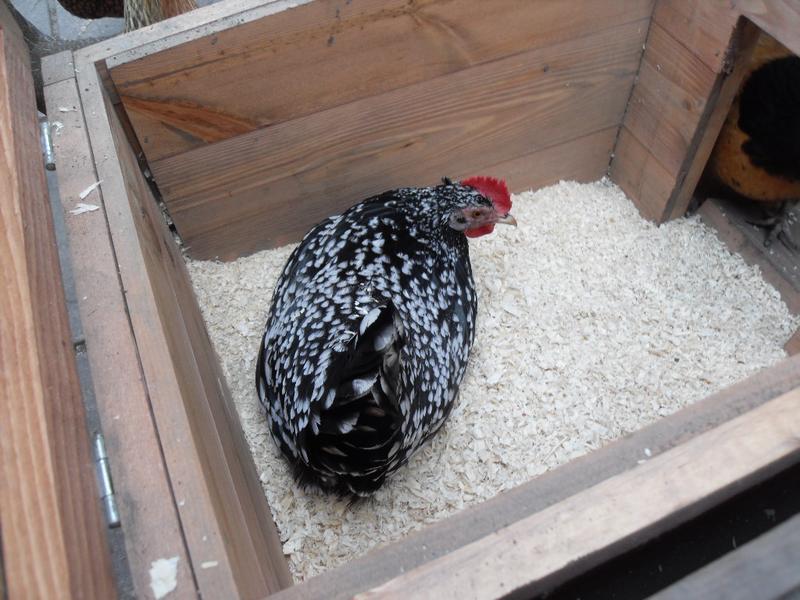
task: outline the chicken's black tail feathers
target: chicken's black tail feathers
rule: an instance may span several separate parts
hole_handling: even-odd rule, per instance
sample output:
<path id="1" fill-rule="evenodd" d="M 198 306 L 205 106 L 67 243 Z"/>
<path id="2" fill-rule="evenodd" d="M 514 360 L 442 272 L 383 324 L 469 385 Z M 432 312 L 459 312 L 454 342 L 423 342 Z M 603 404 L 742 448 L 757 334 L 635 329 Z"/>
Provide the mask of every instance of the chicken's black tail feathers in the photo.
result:
<path id="1" fill-rule="evenodd" d="M 752 163 L 773 175 L 800 181 L 800 57 L 788 56 L 770 62 L 757 69 L 746 81 L 740 97 L 740 113 L 738 127 L 750 137 L 741 147 Z"/>

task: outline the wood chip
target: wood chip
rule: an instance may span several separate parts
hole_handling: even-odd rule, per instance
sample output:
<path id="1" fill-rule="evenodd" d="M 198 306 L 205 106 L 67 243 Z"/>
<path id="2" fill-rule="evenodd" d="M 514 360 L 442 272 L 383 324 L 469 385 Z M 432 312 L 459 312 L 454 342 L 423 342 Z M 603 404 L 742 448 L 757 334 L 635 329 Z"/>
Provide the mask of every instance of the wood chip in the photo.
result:
<path id="1" fill-rule="evenodd" d="M 85 188 L 79 195 L 80 200 L 83 200 L 102 183 L 102 179 Z"/>
<path id="2" fill-rule="evenodd" d="M 177 569 L 179 556 L 168 558 L 163 558 L 152 562 L 149 572 L 150 576 L 150 585 L 156 600 L 159 600 L 177 588 Z"/>
<path id="3" fill-rule="evenodd" d="M 84 213 L 91 212 L 95 211 L 99 209 L 99 205 L 90 204 L 79 202 L 73 210 L 72 208 L 69 212 L 73 215 L 79 215 Z"/>
<path id="4" fill-rule="evenodd" d="M 731 253 L 698 218 L 680 219 L 657 227 L 645 221 L 617 187 L 605 180 L 591 184 L 568 182 L 514 197 L 514 211 L 519 228 L 497 228 L 492 235 L 469 241 L 480 306 L 476 342 L 456 407 L 444 428 L 369 501 L 349 509 L 345 502 L 298 488 L 269 435 L 253 386 L 254 364 L 274 284 L 293 247 L 262 252 L 230 263 L 188 262 L 205 320 L 230 387 L 294 576 L 299 581 L 358 557 L 377 545 L 384 544 L 520 484 L 709 395 L 785 357 L 782 346 L 800 324 L 756 269 Z"/>

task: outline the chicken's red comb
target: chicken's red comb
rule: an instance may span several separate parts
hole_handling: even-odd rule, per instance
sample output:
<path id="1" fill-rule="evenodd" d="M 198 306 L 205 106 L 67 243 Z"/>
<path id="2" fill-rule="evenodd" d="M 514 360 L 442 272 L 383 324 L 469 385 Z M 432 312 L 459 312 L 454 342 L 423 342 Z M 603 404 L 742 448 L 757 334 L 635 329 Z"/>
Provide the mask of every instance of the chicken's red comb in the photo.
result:
<path id="1" fill-rule="evenodd" d="M 512 205 L 510 194 L 505 181 L 491 177 L 485 176 L 472 176 L 460 182 L 464 185 L 472 187 L 491 200 L 495 209 L 499 214 L 504 215 L 508 213 L 511 209 Z"/>

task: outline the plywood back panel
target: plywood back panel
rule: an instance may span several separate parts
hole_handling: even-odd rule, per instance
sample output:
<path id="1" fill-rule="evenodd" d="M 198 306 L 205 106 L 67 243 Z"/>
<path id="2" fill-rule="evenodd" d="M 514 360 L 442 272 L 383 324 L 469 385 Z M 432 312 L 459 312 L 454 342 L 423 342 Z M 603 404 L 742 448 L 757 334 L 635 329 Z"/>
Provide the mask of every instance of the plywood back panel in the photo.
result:
<path id="1" fill-rule="evenodd" d="M 343 2 L 336 0 L 318 0 L 143 57 L 136 50 L 120 54 L 109 60 L 110 76 L 134 126 L 148 160 L 153 161 L 252 131 L 526 51 L 578 38 L 598 30 L 647 18 L 651 14 L 652 0 L 624 0 L 614 2 L 583 0 L 567 3 L 556 0 L 362 0 Z"/>
<path id="2" fill-rule="evenodd" d="M 607 171 L 605 161 L 583 161 L 581 157 L 595 149 L 568 154 L 559 146 L 598 142 L 594 134 L 619 127 L 641 55 L 641 46 L 648 27 L 647 3 L 637 12 L 629 9 L 618 24 L 602 26 L 585 23 L 579 35 L 570 29 L 565 39 L 553 41 L 553 33 L 529 39 L 531 49 L 523 49 L 523 35 L 513 50 L 502 44 L 501 50 L 515 54 L 459 69 L 385 91 L 374 87 L 366 97 L 320 100 L 315 112 L 299 116 L 284 110 L 287 120 L 150 162 L 150 167 L 178 230 L 192 257 L 230 259 L 265 248 L 296 241 L 312 224 L 370 195 L 393 187 L 433 184 L 443 176 L 459 177 L 481 172 L 513 177 L 509 182 L 514 191 L 558 180 L 568 174 L 583 179 L 597 179 Z M 457 42 L 442 39 L 441 57 L 458 48 Z M 473 19 L 478 23 L 491 17 L 473 7 Z M 444 3 L 453 19 L 459 14 L 454 3 Z M 562 21 L 571 14 L 567 5 L 560 4 Z M 543 19 L 527 21 L 535 34 Z M 552 10 L 550 2 L 525 3 Z M 472 30 L 465 28 L 460 37 L 472 39 Z M 598 150 L 610 157 L 611 143 Z M 390 78 L 383 82 L 385 88 L 398 82 Z M 557 164 L 545 157 L 563 156 Z M 543 17 L 555 19 L 555 15 L 543 11 Z M 135 129 L 137 116 L 129 110 Z M 356 63 L 355 71 L 367 68 Z"/>

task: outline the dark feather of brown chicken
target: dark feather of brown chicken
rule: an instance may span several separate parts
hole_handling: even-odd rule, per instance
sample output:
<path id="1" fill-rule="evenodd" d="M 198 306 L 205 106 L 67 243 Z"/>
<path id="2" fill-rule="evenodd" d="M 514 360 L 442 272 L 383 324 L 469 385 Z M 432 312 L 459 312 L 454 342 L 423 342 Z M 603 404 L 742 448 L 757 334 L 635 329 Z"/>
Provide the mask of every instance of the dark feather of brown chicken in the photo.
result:
<path id="1" fill-rule="evenodd" d="M 767 220 L 766 224 L 775 221 L 774 227 L 767 236 L 766 245 L 785 227 L 786 210 L 800 200 L 800 59 L 769 35 L 762 34 L 743 80 L 742 86 L 733 103 L 710 158 L 709 167 L 718 180 L 742 196 L 777 211 L 777 217 Z"/>

